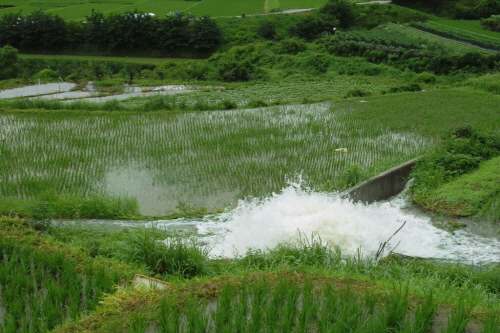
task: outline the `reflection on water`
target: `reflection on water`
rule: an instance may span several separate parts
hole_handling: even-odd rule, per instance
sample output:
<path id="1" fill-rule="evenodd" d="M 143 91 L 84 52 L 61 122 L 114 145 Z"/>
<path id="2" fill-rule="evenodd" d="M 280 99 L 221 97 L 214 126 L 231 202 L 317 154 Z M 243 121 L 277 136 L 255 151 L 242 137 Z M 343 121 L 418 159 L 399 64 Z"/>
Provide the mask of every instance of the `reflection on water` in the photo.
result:
<path id="1" fill-rule="evenodd" d="M 59 83 L 50 83 L 23 87 L 11 89 L 0 91 L 0 98 L 10 98 L 32 96 L 36 96 L 55 93 L 58 92 L 65 92 L 69 91 L 77 85 L 74 83 L 69 83 L 61 82 Z"/>
<path id="2" fill-rule="evenodd" d="M 75 99 L 82 99 L 85 101 L 98 103 L 110 100 L 122 100 L 134 97 L 147 97 L 157 95 L 170 95 L 182 93 L 186 93 L 195 91 L 191 86 L 181 85 L 170 85 L 149 87 L 127 86 L 124 87 L 124 93 L 106 96 L 98 96 L 98 94 L 105 94 L 105 92 L 99 92 L 90 81 L 82 91 L 71 91 L 77 84 L 61 82 L 58 83 L 50 83 L 17 88 L 0 91 L 0 98 L 6 98 L 25 97 L 45 99 L 54 99 L 59 100 L 63 99 L 67 102 L 71 102 Z"/>

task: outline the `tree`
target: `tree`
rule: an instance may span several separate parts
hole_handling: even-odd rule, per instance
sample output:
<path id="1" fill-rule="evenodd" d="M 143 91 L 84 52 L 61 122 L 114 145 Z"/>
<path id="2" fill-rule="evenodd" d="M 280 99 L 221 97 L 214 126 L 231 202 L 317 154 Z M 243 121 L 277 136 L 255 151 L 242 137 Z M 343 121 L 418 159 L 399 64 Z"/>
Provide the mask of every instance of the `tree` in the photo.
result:
<path id="1" fill-rule="evenodd" d="M 129 51 L 134 51 L 138 50 L 143 51 L 154 48 L 157 40 L 157 31 L 158 27 L 156 18 L 150 15 L 136 10 L 136 11 L 123 14 L 112 14 L 106 18 L 106 23 L 108 42 L 108 48 L 112 50 Z"/>
<path id="2" fill-rule="evenodd" d="M 331 0 L 325 4 L 320 10 L 320 14 L 325 14 L 338 21 L 338 26 L 341 28 L 348 28 L 355 24 L 356 15 L 354 9 L 354 5 L 346 0 Z"/>
<path id="3" fill-rule="evenodd" d="M 16 13 L 8 13 L 0 17 L 0 47 L 7 45 L 14 47 L 18 47 L 20 40 L 19 20 L 21 19 L 21 12 Z"/>
<path id="4" fill-rule="evenodd" d="M 161 51 L 170 53 L 183 50 L 188 46 L 190 41 L 189 32 L 189 27 L 190 19 L 182 13 L 179 13 L 179 15 L 172 15 L 168 16 L 164 19 L 159 22 L 158 35 L 158 45 Z"/>
<path id="5" fill-rule="evenodd" d="M 122 71 L 122 72 L 124 76 L 129 78 L 129 83 L 132 84 L 133 82 L 134 77 L 140 72 L 140 65 L 132 63 L 126 63 Z"/>
<path id="6" fill-rule="evenodd" d="M 321 33 L 331 31 L 334 26 L 338 24 L 336 20 L 330 20 L 325 17 L 327 15 L 309 15 L 302 18 L 295 26 L 290 29 L 290 34 L 304 39 L 308 41 L 311 41 L 318 37 Z"/>
<path id="7" fill-rule="evenodd" d="M 86 43 L 96 46 L 103 49 L 107 48 L 109 41 L 108 42 L 107 20 L 105 16 L 101 13 L 93 10 L 91 16 L 85 16 L 87 21 L 85 23 L 85 27 L 84 31 Z"/>
<path id="8" fill-rule="evenodd" d="M 190 21 L 189 28 L 189 38 L 190 36 L 189 46 L 199 51 L 210 51 L 214 50 L 221 44 L 222 40 L 222 35 L 220 30 L 215 21 L 208 16 L 205 16 L 200 19 L 194 19 Z"/>
<path id="9" fill-rule="evenodd" d="M 270 40 L 274 39 L 276 37 L 276 33 L 277 25 L 275 22 L 268 20 L 263 20 L 259 22 L 258 27 L 258 34 L 263 38 Z"/>
<path id="10" fill-rule="evenodd" d="M 20 41 L 19 46 L 21 49 L 43 51 L 57 50 L 65 46 L 66 40 L 66 29 L 65 22 L 60 16 L 45 13 L 41 10 L 38 10 L 31 13 L 25 17 L 18 20 L 18 28 L 20 32 Z"/>
<path id="11" fill-rule="evenodd" d="M 18 55 L 18 50 L 13 47 L 9 45 L 0 48 L 0 80 L 3 80 L 16 77 L 19 72 Z"/>

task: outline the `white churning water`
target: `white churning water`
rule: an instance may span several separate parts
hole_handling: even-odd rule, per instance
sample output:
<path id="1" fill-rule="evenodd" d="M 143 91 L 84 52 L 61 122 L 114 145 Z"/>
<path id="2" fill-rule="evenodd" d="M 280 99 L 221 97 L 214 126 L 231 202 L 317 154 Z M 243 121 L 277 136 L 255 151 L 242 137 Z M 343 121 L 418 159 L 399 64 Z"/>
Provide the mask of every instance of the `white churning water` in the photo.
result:
<path id="1" fill-rule="evenodd" d="M 213 247 L 211 254 L 215 256 L 232 257 L 237 254 L 244 254 L 249 248 L 260 249 L 272 248 L 281 243 L 292 241 L 298 237 L 298 232 L 309 237 L 314 234 L 332 246 L 339 246 L 344 254 L 354 253 L 359 249 L 364 255 L 373 257 L 382 242 L 386 241 L 406 222 L 405 226 L 392 238 L 385 250 L 390 250 L 397 246 L 395 252 L 410 256 L 458 260 L 472 263 L 500 261 L 500 243 L 497 239 L 480 237 L 461 230 L 454 233 L 447 232 L 433 226 L 428 217 L 418 217 L 404 209 L 404 199 L 396 199 L 391 202 L 378 203 L 366 205 L 343 200 L 338 195 L 313 192 L 302 187 L 300 183 L 293 183 L 279 193 L 263 199 L 241 200 L 236 209 L 216 217 L 206 217 L 203 222 L 194 222 L 200 235 L 206 235 L 206 241 Z"/>

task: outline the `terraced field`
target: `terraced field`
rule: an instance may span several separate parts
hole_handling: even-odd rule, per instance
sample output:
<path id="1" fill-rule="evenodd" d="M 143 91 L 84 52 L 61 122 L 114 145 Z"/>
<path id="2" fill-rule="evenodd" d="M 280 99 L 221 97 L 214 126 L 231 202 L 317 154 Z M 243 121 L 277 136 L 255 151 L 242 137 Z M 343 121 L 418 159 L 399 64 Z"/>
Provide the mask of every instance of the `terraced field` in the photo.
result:
<path id="1" fill-rule="evenodd" d="M 209 15 L 213 17 L 247 15 L 257 14 L 280 10 L 295 8 L 304 8 L 319 7 L 325 4 L 327 0 L 276 0 L 272 1 L 266 0 L 214 0 L 192 1 L 160 0 L 148 0 L 144 1 L 132 0 L 106 0 L 100 1 L 88 0 L 54 1 L 4 0 L 1 6 L 7 6 L 0 10 L 0 16 L 10 12 L 17 12 L 21 11 L 25 14 L 42 9 L 48 12 L 58 15 L 67 20 L 84 20 L 86 16 L 91 14 L 92 10 L 104 13 L 112 13 L 110 12 L 122 13 L 137 9 L 144 12 L 153 13 L 157 16 L 164 16 L 175 11 L 184 12 L 189 12 L 197 16 Z"/>

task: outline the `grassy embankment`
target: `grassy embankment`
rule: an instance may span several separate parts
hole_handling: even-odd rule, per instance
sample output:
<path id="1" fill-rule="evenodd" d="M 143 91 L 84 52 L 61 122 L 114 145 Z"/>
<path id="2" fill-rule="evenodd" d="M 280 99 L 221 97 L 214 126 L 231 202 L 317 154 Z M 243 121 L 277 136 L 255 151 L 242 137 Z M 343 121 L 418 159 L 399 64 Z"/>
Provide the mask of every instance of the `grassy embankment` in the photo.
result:
<path id="1" fill-rule="evenodd" d="M 444 135 L 436 150 L 430 153 L 418 162 L 413 172 L 415 181 L 411 188 L 415 202 L 429 210 L 447 215 L 465 217 L 475 216 L 487 219 L 494 223 L 498 223 L 500 215 L 499 208 L 500 180 L 499 176 L 500 134 L 496 132 L 486 132 L 478 131 L 470 126 L 461 126 Z"/>
<path id="2" fill-rule="evenodd" d="M 473 332 L 498 333 L 500 303 L 497 297 L 500 287 L 495 266 L 472 270 L 465 266 L 426 263 L 417 259 L 402 260 L 392 256 L 376 264 L 368 258 L 341 254 L 340 250 L 323 246 L 318 238 L 302 238 L 299 242 L 284 244 L 267 251 L 254 251 L 235 259 L 207 259 L 205 246 L 173 238 L 165 245 L 156 241 L 167 236 L 162 230 L 105 232 L 68 228 L 50 228 L 43 231 L 35 231 L 25 221 L 14 218 L 1 218 L 0 248 L 4 254 L 0 267 L 4 272 L 3 277 L 10 277 L 1 297 L 4 310 L 2 332 L 17 332 L 40 326 L 37 331 L 44 332 L 56 326 L 53 332 L 143 332 L 149 329 L 160 332 L 202 332 L 241 331 L 245 332 L 278 331 L 302 332 L 312 330 L 323 332 L 343 332 L 354 329 L 358 332 L 373 332 L 374 326 L 383 331 L 412 332 L 438 331 L 451 333 L 462 332 L 467 326 Z M 170 288 L 166 291 L 129 288 L 128 283 L 133 273 L 150 274 L 170 282 Z M 108 295 L 111 285 L 120 283 L 120 287 Z M 93 289 L 95 281 L 109 289 Z M 20 309 L 28 309 L 25 316 L 14 313 Z M 15 299 L 8 298 L 14 289 L 16 293 Z M 41 321 L 37 315 L 52 319 Z M 51 303 L 60 294 L 60 300 Z"/>

